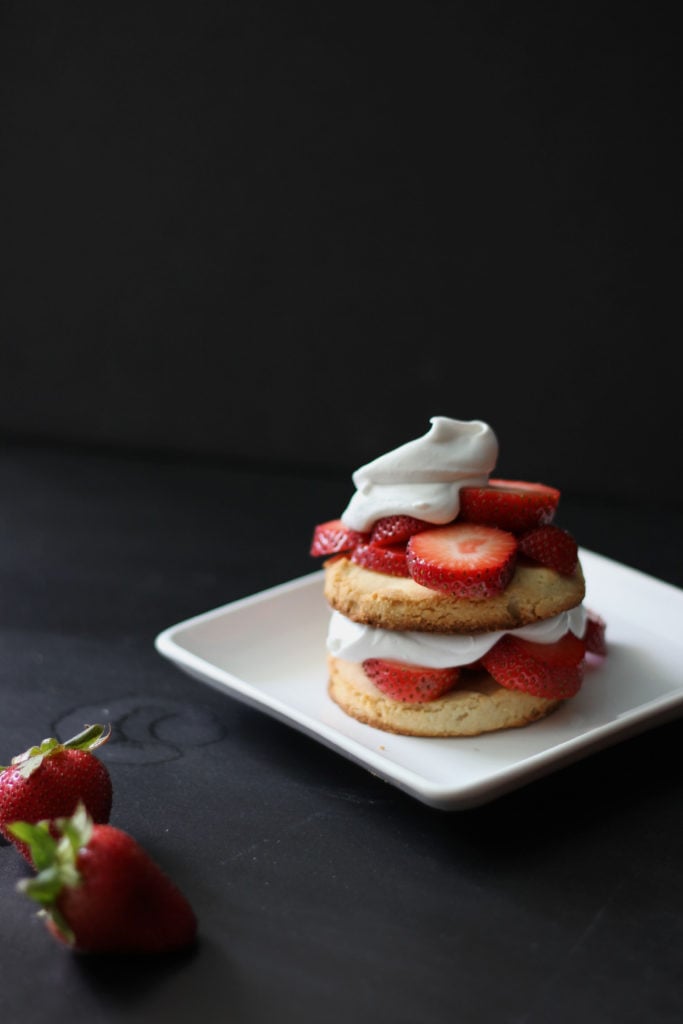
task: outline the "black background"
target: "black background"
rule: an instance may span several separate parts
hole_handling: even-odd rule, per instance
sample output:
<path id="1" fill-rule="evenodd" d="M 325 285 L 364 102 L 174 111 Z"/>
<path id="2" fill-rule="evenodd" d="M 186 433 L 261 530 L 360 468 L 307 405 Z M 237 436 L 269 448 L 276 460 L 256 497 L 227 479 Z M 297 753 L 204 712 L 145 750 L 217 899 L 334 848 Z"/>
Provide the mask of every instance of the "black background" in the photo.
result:
<path id="1" fill-rule="evenodd" d="M 0 44 L 2 95 L 2 258 L 0 435 L 209 454 L 237 460 L 348 470 L 423 430 L 433 413 L 488 420 L 502 439 L 500 475 L 540 479 L 580 493 L 642 497 L 644 479 L 663 481 L 671 471 L 679 425 L 679 246 L 680 38 L 661 10 L 649 15 L 642 6 L 420 2 L 344 3 L 205 2 L 164 5 L 142 1 L 131 5 L 4 3 Z M 670 474 L 667 497 L 682 498 L 680 474 Z"/>

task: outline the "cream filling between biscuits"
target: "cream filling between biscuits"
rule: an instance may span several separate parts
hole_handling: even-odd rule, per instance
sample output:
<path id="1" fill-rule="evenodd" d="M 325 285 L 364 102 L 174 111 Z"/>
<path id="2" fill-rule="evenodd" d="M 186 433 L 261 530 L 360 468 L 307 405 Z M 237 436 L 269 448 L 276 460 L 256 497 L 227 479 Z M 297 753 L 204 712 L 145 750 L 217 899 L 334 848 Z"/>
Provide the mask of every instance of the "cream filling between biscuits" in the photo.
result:
<path id="1" fill-rule="evenodd" d="M 570 631 L 581 639 L 585 634 L 587 618 L 585 607 L 581 605 L 545 620 L 512 630 L 487 632 L 480 634 L 443 634 L 412 631 L 395 631 L 372 627 L 354 622 L 335 610 L 332 614 L 327 639 L 327 649 L 334 656 L 350 662 L 361 662 L 370 658 L 380 658 L 433 668 L 441 668 L 462 666 L 480 659 L 506 633 L 537 643 L 548 644 L 555 643 Z"/>

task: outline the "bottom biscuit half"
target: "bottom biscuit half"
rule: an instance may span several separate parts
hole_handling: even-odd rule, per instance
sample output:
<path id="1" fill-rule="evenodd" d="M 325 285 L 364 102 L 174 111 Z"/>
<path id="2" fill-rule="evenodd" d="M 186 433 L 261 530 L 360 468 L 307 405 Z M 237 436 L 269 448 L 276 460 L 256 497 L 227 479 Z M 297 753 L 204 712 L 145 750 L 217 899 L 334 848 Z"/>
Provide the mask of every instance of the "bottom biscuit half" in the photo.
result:
<path id="1" fill-rule="evenodd" d="M 329 672 L 329 696 L 344 712 L 363 723 L 391 733 L 425 737 L 442 737 L 475 736 L 483 733 L 525 726 L 549 714 L 562 702 L 506 689 L 498 685 L 486 672 L 468 673 L 467 680 L 441 698 L 424 704 L 414 704 L 397 701 L 383 694 L 366 675 L 361 665 L 330 656 L 328 660 Z"/>

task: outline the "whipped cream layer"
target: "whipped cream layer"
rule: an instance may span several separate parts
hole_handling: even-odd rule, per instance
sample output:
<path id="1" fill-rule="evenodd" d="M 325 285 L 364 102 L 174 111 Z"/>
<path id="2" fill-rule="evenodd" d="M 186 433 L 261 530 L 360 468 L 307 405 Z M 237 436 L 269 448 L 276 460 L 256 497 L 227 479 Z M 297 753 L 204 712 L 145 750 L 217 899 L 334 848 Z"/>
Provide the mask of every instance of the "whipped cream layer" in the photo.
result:
<path id="1" fill-rule="evenodd" d="M 583 604 L 544 621 L 508 631 L 496 631 L 473 635 L 426 633 L 415 631 L 400 632 L 371 627 L 352 621 L 336 611 L 332 613 L 327 640 L 327 649 L 334 656 L 352 662 L 361 662 L 370 658 L 380 658 L 433 668 L 444 668 L 466 665 L 479 659 L 506 633 L 537 643 L 551 644 L 559 640 L 570 631 L 581 639 L 585 633 L 587 616 Z"/>
<path id="2" fill-rule="evenodd" d="M 460 489 L 465 486 L 485 486 L 498 458 L 498 441 L 492 429 L 482 421 L 463 421 L 437 416 L 430 419 L 431 428 L 424 436 L 409 442 L 383 455 L 355 471 L 352 478 L 356 491 L 341 517 L 347 528 L 363 532 L 368 531 L 378 519 L 391 515 L 405 514 L 439 525 L 451 522 L 459 513 Z"/>

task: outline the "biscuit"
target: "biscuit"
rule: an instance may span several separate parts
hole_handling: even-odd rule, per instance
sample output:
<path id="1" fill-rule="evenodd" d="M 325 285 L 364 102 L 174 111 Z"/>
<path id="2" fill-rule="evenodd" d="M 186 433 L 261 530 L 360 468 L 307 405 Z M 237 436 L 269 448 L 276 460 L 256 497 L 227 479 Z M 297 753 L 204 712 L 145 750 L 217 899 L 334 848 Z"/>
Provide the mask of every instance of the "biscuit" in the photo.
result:
<path id="1" fill-rule="evenodd" d="M 390 733 L 424 737 L 462 737 L 524 726 L 549 714 L 562 702 L 500 687 L 486 672 L 468 672 L 465 680 L 444 696 L 428 703 L 418 704 L 397 701 L 383 694 L 366 675 L 361 664 L 350 662 L 328 655 L 329 679 L 328 692 L 333 701 L 348 715 L 367 725 Z"/>
<path id="2" fill-rule="evenodd" d="M 351 620 L 370 626 L 391 630 L 414 630 L 426 632 L 469 633 L 516 629 L 554 616 L 580 604 L 585 594 L 585 582 L 580 562 L 570 577 L 539 565 L 519 563 L 510 583 L 502 593 L 481 602 L 454 597 L 425 587 L 406 577 L 394 577 L 372 571 L 356 565 L 346 557 L 329 560 L 325 565 L 325 596 L 330 606 Z"/>

